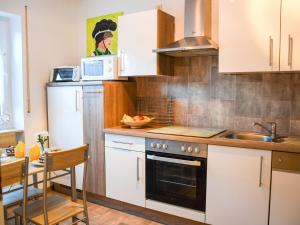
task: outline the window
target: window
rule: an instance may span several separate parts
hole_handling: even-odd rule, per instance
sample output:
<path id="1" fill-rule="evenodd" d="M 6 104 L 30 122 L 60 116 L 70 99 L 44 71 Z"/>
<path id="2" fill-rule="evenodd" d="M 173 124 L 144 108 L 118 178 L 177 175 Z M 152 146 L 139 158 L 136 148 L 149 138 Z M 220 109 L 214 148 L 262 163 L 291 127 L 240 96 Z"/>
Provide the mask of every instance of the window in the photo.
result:
<path id="1" fill-rule="evenodd" d="M 9 19 L 4 17 L 0 17 L 0 72 L 0 130 L 3 129 L 8 129 L 12 128 L 13 124 L 12 117 L 12 111 L 11 90 L 11 80 L 9 74 L 10 55 L 9 54 L 10 44 L 10 40 Z"/>
<path id="2" fill-rule="evenodd" d="M 24 107 L 23 84 L 22 50 L 22 17 L 20 16 L 0 11 L 0 130 L 16 129 L 20 130 L 24 130 Z"/>

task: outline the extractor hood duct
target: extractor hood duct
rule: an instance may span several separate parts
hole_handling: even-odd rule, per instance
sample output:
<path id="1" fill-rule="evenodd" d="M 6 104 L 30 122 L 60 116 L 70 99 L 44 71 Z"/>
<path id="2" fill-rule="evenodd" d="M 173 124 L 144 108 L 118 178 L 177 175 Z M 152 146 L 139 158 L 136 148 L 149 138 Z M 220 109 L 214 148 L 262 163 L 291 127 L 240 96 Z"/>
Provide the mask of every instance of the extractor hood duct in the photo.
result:
<path id="1" fill-rule="evenodd" d="M 152 51 L 158 53 L 176 57 L 192 56 L 203 55 L 218 55 L 218 45 L 211 40 L 211 0 L 185 0 L 184 30 L 184 38 L 180 40 L 170 44 L 162 48 L 156 49 Z"/>

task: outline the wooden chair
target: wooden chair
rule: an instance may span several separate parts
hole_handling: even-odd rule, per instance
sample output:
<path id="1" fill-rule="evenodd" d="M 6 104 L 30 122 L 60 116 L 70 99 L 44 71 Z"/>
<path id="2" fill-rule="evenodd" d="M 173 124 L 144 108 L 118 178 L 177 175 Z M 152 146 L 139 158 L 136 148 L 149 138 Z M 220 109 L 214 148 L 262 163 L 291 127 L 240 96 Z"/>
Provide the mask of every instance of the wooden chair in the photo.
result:
<path id="1" fill-rule="evenodd" d="M 83 146 L 63 151 L 46 153 L 44 170 L 43 191 L 43 199 L 34 202 L 28 205 L 27 220 L 33 224 L 42 225 L 55 225 L 68 219 L 72 218 L 72 224 L 76 224 L 79 222 L 84 222 L 85 224 L 89 224 L 86 195 L 86 178 L 88 158 L 88 144 Z M 62 170 L 71 168 L 71 178 L 72 200 L 68 200 L 67 198 L 55 194 L 48 196 L 47 189 L 47 185 L 48 173 Z M 75 166 L 80 164 L 84 163 L 83 185 L 82 190 L 83 200 L 83 204 L 76 203 L 76 189 Z M 16 217 L 23 216 L 22 207 L 14 210 Z M 79 219 L 77 216 L 83 213 L 83 218 Z"/>
<path id="2" fill-rule="evenodd" d="M 26 206 L 28 198 L 27 199 L 28 193 L 28 168 L 29 160 L 27 156 L 26 158 L 15 161 L 1 165 L 1 175 L 0 184 L 1 188 L 9 186 L 18 183 L 22 183 L 23 185 L 23 191 L 21 196 L 18 197 L 22 198 L 22 202 L 23 206 Z M 22 206 L 22 220 L 23 224 L 26 224 L 27 208 Z"/>

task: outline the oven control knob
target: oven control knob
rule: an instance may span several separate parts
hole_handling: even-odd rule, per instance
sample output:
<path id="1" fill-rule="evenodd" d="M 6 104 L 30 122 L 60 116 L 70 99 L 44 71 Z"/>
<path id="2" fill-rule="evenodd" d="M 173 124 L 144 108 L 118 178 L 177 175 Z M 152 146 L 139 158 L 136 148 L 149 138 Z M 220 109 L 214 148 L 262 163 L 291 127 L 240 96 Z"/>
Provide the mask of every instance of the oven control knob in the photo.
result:
<path id="1" fill-rule="evenodd" d="M 187 149 L 189 153 L 192 153 L 193 150 L 192 147 L 188 147 L 188 149 Z"/>
<path id="2" fill-rule="evenodd" d="M 156 148 L 156 144 L 153 142 L 150 144 L 152 148 Z"/>
<path id="3" fill-rule="evenodd" d="M 186 151 L 186 147 L 185 146 L 181 146 L 181 151 L 184 152 Z"/>
<path id="4" fill-rule="evenodd" d="M 197 146 L 194 150 L 195 153 L 199 153 L 200 152 L 198 147 Z"/>
<path id="5" fill-rule="evenodd" d="M 167 144 L 163 144 L 162 148 L 165 150 L 167 150 L 168 146 Z"/>
<path id="6" fill-rule="evenodd" d="M 161 149 L 162 148 L 162 144 L 157 144 L 157 148 Z"/>

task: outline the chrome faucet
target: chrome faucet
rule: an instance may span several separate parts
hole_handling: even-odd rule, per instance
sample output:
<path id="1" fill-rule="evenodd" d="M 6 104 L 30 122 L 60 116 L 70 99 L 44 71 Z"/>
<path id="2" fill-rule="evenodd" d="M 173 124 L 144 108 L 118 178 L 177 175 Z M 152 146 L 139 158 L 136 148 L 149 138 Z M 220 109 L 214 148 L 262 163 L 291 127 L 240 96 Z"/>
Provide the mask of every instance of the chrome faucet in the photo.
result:
<path id="1" fill-rule="evenodd" d="M 274 141 L 278 138 L 277 135 L 277 124 L 274 122 L 266 122 L 271 125 L 271 129 L 269 129 L 260 123 L 256 122 L 255 123 L 254 121 L 253 126 L 259 126 L 269 133 L 269 134 L 272 138 L 273 142 Z"/>

